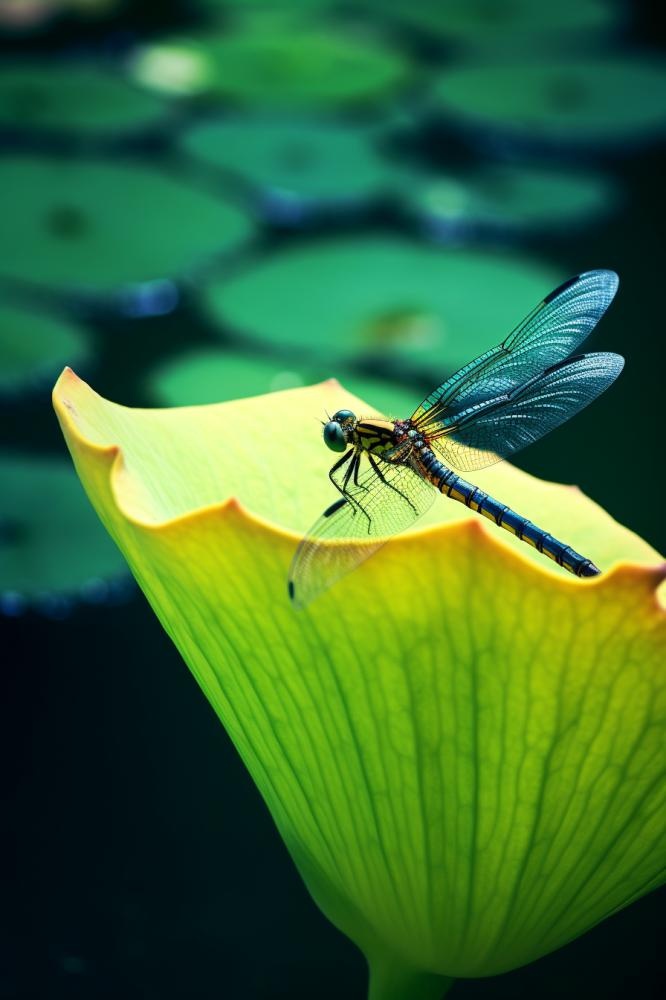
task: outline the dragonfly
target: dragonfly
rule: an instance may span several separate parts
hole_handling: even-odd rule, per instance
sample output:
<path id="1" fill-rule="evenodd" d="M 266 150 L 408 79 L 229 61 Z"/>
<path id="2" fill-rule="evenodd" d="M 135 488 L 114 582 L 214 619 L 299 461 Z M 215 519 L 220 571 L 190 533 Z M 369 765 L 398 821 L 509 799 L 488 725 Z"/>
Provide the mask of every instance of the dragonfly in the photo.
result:
<path id="1" fill-rule="evenodd" d="M 342 455 L 331 468 L 329 476 L 340 495 L 313 524 L 299 545 L 289 571 L 288 590 L 293 606 L 304 607 L 373 554 L 389 537 L 407 529 L 428 510 L 439 492 L 494 522 L 580 578 L 596 576 L 601 570 L 590 560 L 459 475 L 490 466 L 534 442 L 579 412 L 613 383 L 624 367 L 624 359 L 615 353 L 575 353 L 605 313 L 617 290 L 619 277 L 611 270 L 591 270 L 570 278 L 544 298 L 503 342 L 471 361 L 427 395 L 408 420 L 360 419 L 349 409 L 337 410 L 323 426 L 323 440 L 329 449 Z"/>

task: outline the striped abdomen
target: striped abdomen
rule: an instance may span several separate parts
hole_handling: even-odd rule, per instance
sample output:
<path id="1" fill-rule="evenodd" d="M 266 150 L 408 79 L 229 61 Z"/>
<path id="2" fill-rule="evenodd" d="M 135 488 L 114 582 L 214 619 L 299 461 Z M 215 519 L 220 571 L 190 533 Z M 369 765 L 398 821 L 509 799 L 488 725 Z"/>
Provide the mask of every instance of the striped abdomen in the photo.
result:
<path id="1" fill-rule="evenodd" d="M 511 509 L 496 500 L 443 465 L 430 450 L 426 448 L 420 456 L 423 474 L 440 492 L 464 504 L 535 548 L 575 575 L 581 577 L 597 576 L 600 571 L 594 563 Z"/>

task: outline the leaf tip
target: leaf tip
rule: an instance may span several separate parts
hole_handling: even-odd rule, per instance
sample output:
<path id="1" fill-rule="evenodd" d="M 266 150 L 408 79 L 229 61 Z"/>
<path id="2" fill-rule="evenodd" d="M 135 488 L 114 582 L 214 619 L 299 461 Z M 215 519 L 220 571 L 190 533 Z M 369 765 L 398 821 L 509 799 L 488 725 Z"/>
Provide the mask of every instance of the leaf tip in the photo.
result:
<path id="1" fill-rule="evenodd" d="M 81 381 L 71 368 L 65 367 L 59 377 L 54 386 L 52 393 L 52 400 L 54 408 L 57 414 L 60 415 L 63 409 L 69 411 L 72 415 L 76 415 L 76 409 L 70 399 L 65 394 L 68 384 L 71 385 L 74 381 L 78 382 Z"/>
<path id="2" fill-rule="evenodd" d="M 228 511 L 234 514 L 240 514 L 245 513 L 245 508 L 236 496 L 230 496 L 226 501 L 223 506 Z"/>
<path id="3" fill-rule="evenodd" d="M 621 563 L 613 567 L 607 572 L 601 574 L 595 581 L 599 581 L 602 586 L 622 587 L 626 595 L 639 605 L 647 599 L 651 604 L 653 609 L 663 615 L 666 610 L 666 587 L 664 583 L 666 579 L 666 560 L 653 565 Z"/>
<path id="4" fill-rule="evenodd" d="M 650 591 L 657 609 L 662 612 L 666 612 L 666 587 L 663 585 L 666 580 L 666 560 L 656 566 L 648 568 L 646 575 L 649 582 Z"/>

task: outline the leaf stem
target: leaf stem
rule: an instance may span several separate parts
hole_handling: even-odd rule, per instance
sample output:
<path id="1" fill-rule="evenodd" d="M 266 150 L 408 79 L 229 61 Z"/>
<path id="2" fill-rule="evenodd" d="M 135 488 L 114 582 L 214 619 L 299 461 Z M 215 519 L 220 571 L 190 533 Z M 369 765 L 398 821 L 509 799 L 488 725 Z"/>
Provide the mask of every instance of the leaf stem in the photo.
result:
<path id="1" fill-rule="evenodd" d="M 370 970 L 368 1000 L 442 1000 L 455 981 L 448 977 L 424 972 L 410 968 L 391 956 L 374 956 L 369 962 Z"/>

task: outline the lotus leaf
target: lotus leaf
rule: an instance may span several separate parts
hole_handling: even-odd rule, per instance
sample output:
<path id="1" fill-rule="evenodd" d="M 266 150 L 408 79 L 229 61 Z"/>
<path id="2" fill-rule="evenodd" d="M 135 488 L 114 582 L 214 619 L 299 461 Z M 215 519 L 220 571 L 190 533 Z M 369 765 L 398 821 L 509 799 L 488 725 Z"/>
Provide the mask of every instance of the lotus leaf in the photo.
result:
<path id="1" fill-rule="evenodd" d="M 50 63 L 17 63 L 3 67 L 0 77 L 0 125 L 23 130 L 70 132 L 100 137 L 153 125 L 166 119 L 169 109 L 168 104 L 156 96 L 142 91 L 119 76 L 85 65 Z"/>
<path id="2" fill-rule="evenodd" d="M 89 347 L 83 330 L 69 320 L 45 313 L 16 306 L 2 305 L 0 309 L 0 394 L 12 393 L 36 385 L 45 375 L 52 379 L 54 372 L 58 371 L 64 360 L 76 358 L 81 362 L 88 359 Z"/>
<path id="3" fill-rule="evenodd" d="M 213 281 L 204 290 L 205 302 L 212 316 L 272 343 L 313 352 L 322 359 L 336 359 L 365 354 L 400 360 L 400 366 L 435 368 L 435 378 L 447 374 L 507 334 L 522 317 L 525 302 L 537 302 L 564 277 L 558 270 L 519 255 L 420 246 L 406 239 L 370 237 L 321 239 L 315 246 L 297 247 L 273 254 L 234 274 L 231 280 Z"/>
<path id="4" fill-rule="evenodd" d="M 4 158 L 0 164 L 0 212 L 4 236 L 0 249 L 0 275 L 51 286 L 104 293 L 123 284 L 179 276 L 215 253 L 235 248 L 250 234 L 250 222 L 238 208 L 149 167 L 106 164 L 96 160 L 87 161 L 13 155 Z"/>
<path id="5" fill-rule="evenodd" d="M 362 948 L 369 960 L 371 1000 L 437 1000 L 455 977 L 490 976 L 528 962 L 560 946 L 663 881 L 665 620 L 654 591 L 665 574 L 656 553 L 575 489 L 537 481 L 507 466 L 478 476 L 481 484 L 586 552 L 608 572 L 590 582 L 564 577 L 537 555 L 519 551 L 476 517 L 442 498 L 426 528 L 400 536 L 304 612 L 295 613 L 286 599 L 285 575 L 298 538 L 330 498 L 327 459 L 314 419 L 326 409 L 366 409 L 335 382 L 211 406 L 164 410 L 133 410 L 105 401 L 67 370 L 55 388 L 55 407 L 83 485 L 163 623 L 237 746 L 313 896 L 328 917 Z"/>
<path id="6" fill-rule="evenodd" d="M 295 32 L 292 25 L 288 31 L 284 28 L 251 30 L 192 38 L 172 38 L 145 48 L 133 62 L 135 77 L 145 84 L 170 93 L 206 94 L 261 108 L 324 108 L 373 103 L 383 100 L 406 81 L 408 68 L 401 55 L 379 42 L 331 31 L 309 29 Z"/>
<path id="7" fill-rule="evenodd" d="M 434 93 L 436 104 L 445 115 L 452 115 L 478 131 L 506 135 L 526 143 L 600 145 L 616 145 L 666 131 L 666 66 L 660 61 L 626 57 L 590 56 L 550 59 L 468 63 L 448 70 L 439 77 Z"/>
<path id="8" fill-rule="evenodd" d="M 0 455 L 0 609 L 13 614 L 29 604 L 58 617 L 76 600 L 104 600 L 127 577 L 126 568 L 120 555 L 92 513 L 71 466 L 60 457 L 31 455 L 27 453 L 3 451 Z"/>

